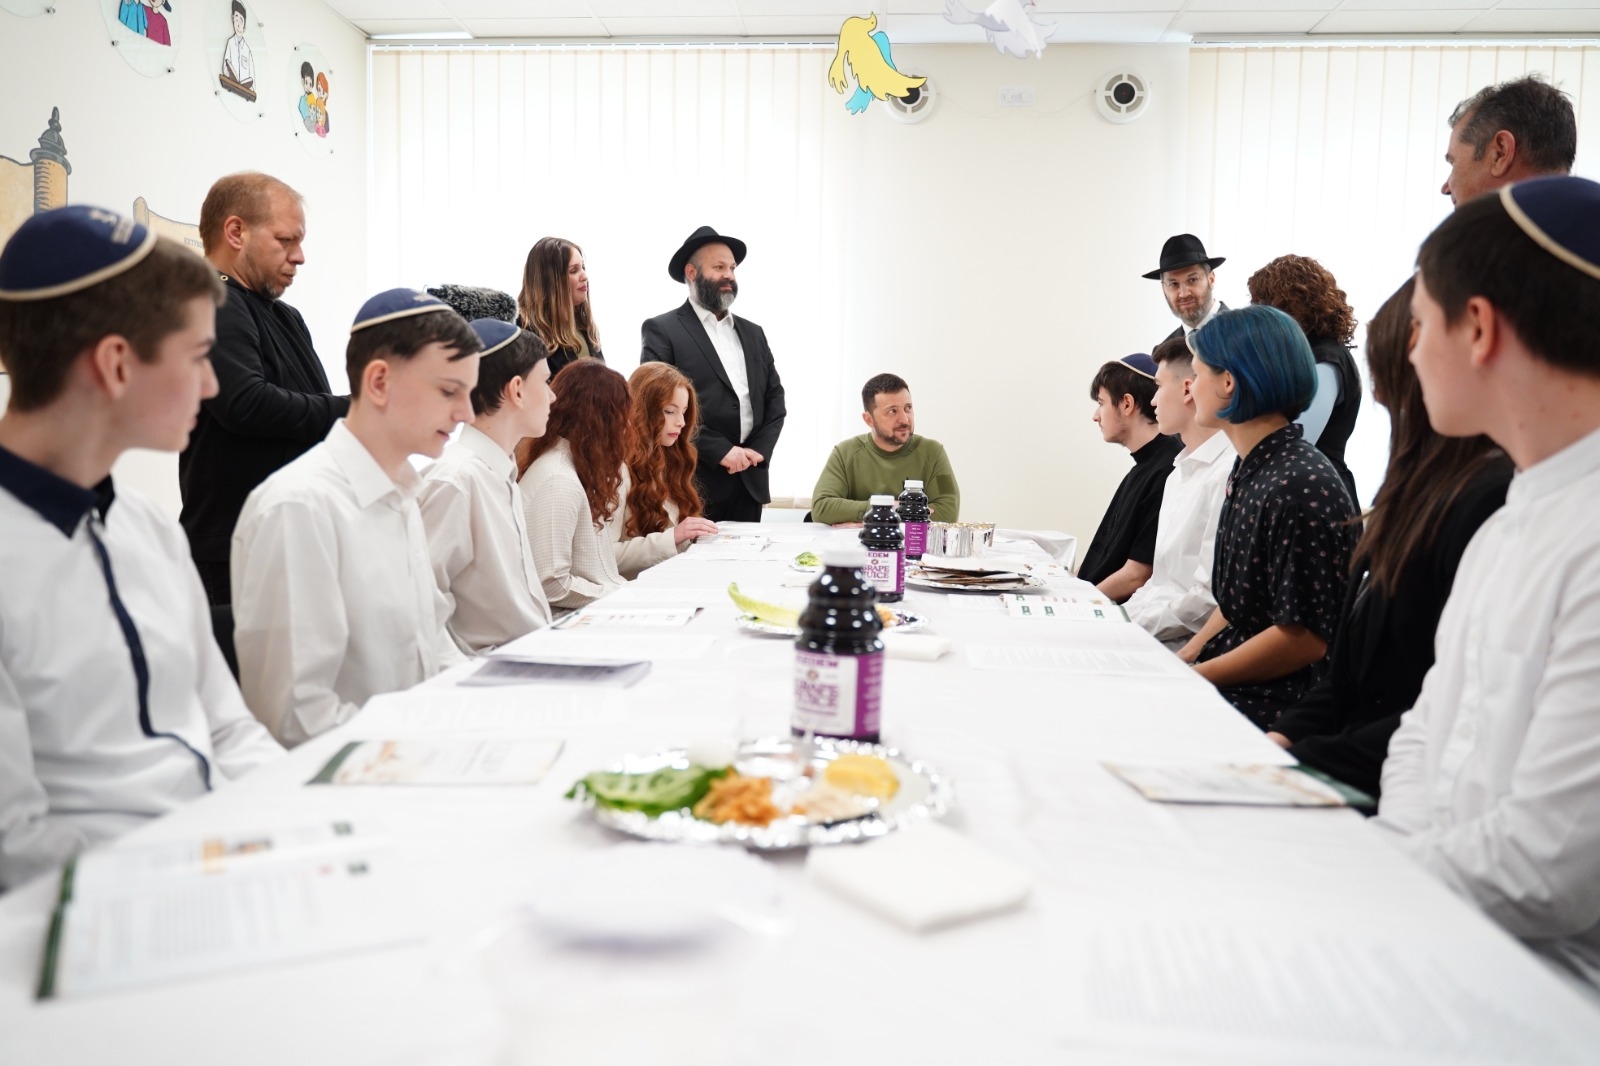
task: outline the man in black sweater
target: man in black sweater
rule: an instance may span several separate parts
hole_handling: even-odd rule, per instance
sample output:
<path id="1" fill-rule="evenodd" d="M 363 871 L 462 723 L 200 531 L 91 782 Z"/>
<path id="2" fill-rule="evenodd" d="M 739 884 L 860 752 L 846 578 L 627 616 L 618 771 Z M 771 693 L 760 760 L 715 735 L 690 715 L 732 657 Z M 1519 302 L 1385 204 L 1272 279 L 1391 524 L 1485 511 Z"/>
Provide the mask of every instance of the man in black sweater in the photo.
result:
<path id="1" fill-rule="evenodd" d="M 231 603 L 229 560 L 233 529 L 247 496 L 268 476 L 322 440 L 349 407 L 349 396 L 334 396 L 301 314 L 280 300 L 303 260 L 305 222 L 301 196 L 283 182 L 264 174 L 250 172 L 226 176 L 214 184 L 201 207 L 200 227 L 205 257 L 222 275 L 228 298 L 216 314 L 216 343 L 211 355 L 219 385 L 218 395 L 203 403 L 195 428 L 178 462 L 183 507 L 179 518 L 211 604 Z"/>

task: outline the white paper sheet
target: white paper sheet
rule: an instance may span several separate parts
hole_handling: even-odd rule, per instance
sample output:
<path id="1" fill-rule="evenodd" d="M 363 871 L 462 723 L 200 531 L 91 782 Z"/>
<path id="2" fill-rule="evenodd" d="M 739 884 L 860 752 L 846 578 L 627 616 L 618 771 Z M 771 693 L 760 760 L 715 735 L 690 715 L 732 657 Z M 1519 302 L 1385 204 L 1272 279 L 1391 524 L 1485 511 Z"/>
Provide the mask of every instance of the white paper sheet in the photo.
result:
<path id="1" fill-rule="evenodd" d="M 551 736 L 565 735 L 580 724 L 614 722 L 623 705 L 620 693 L 613 690 L 549 686 L 531 690 L 451 688 L 417 689 L 372 697 L 353 721 L 349 731 L 357 738 L 381 738 L 454 733 Z"/>
<path id="2" fill-rule="evenodd" d="M 548 739 L 486 739 L 414 738 L 402 740 L 355 741 L 343 747 L 317 774 L 310 783 L 340 786 L 389 785 L 412 786 L 503 786 L 534 785 L 541 781 L 562 751 L 563 741 Z"/>
<path id="3" fill-rule="evenodd" d="M 1033 671 L 1085 675 L 1111 675 L 1143 677 L 1155 673 L 1182 673 L 1189 669 L 1169 651 L 1158 646 L 1146 651 L 1112 650 L 1106 649 L 987 645 L 979 644 L 967 647 L 969 662 L 974 669 L 1004 671 Z"/>
<path id="4" fill-rule="evenodd" d="M 554 628 L 567 632 L 598 629 L 673 629 L 685 626 L 701 613 L 703 606 L 680 607 L 651 605 L 613 605 L 602 602 L 585 608 L 568 616 L 555 624 Z"/>
<path id="5" fill-rule="evenodd" d="M 584 632 L 574 633 L 543 629 L 526 635 L 496 649 L 489 657 L 499 659 L 521 659 L 538 662 L 604 663 L 619 665 L 634 662 L 696 659 L 704 655 L 715 642 L 715 637 L 655 636 L 636 633 L 611 635 L 603 632 Z"/>

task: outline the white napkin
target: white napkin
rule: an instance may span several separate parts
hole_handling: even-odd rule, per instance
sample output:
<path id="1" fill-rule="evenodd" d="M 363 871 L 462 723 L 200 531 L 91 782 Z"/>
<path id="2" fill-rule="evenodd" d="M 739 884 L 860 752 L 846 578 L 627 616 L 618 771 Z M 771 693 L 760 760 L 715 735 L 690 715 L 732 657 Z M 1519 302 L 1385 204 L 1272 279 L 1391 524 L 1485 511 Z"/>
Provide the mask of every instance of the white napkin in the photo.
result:
<path id="1" fill-rule="evenodd" d="M 917 933 L 1015 907 L 1030 894 L 1033 878 L 1029 872 L 983 848 L 957 832 L 929 820 L 862 845 L 812 849 L 807 860 L 807 875 L 816 883 Z"/>
<path id="2" fill-rule="evenodd" d="M 1002 538 L 1031 541 L 1048 553 L 1062 566 L 1070 568 L 1076 552 L 1077 538 L 1073 535 L 1053 530 L 1023 530 L 1004 528 L 996 530 L 996 539 Z"/>
<path id="3" fill-rule="evenodd" d="M 948 639 L 930 634 L 902 633 L 887 629 L 881 635 L 887 657 L 923 661 L 935 661 L 950 651 L 951 645 Z"/>

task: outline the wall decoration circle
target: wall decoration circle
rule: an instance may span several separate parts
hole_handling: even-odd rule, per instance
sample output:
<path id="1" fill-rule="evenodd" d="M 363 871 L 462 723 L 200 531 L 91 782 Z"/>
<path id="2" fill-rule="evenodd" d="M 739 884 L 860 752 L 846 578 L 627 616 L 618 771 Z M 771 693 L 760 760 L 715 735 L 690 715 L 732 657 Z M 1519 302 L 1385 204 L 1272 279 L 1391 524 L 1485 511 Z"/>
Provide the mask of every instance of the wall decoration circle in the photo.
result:
<path id="1" fill-rule="evenodd" d="M 0 9 L 14 15 L 21 17 L 33 17 L 47 12 L 54 13 L 53 0 L 0 0 Z"/>
<path id="2" fill-rule="evenodd" d="M 100 0 L 111 43 L 134 70 L 148 77 L 157 77 L 172 73 L 176 68 L 180 39 L 181 20 L 176 11 L 182 5 L 197 0 Z"/>
<path id="3" fill-rule="evenodd" d="M 293 47 L 290 63 L 289 82 L 291 89 L 290 121 L 296 138 L 311 156 L 321 158 L 330 155 L 334 149 L 342 122 L 337 103 L 330 104 L 339 83 L 335 72 L 319 49 L 313 45 L 303 44 Z"/>
<path id="4" fill-rule="evenodd" d="M 209 0 L 204 35 L 207 60 L 206 75 L 211 89 L 227 110 L 241 121 L 250 122 L 260 118 L 266 112 L 266 98 L 263 86 L 268 65 L 267 46 L 265 38 L 263 0 Z"/>

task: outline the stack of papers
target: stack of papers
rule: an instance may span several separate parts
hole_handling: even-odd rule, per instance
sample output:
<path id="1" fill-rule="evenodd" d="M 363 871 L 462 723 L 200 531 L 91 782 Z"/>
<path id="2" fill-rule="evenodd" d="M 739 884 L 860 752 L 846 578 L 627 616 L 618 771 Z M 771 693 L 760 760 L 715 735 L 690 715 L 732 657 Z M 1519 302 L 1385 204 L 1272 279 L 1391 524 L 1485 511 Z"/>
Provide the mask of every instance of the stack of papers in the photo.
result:
<path id="1" fill-rule="evenodd" d="M 914 575 L 930 583 L 951 587 L 975 586 L 1026 582 L 1026 575 L 1016 570 L 1006 569 L 981 558 L 948 558 L 923 556 Z"/>
<path id="2" fill-rule="evenodd" d="M 1011 617 L 1128 622 L 1129 618 L 1124 608 L 1104 596 L 1042 595 L 1022 596 L 1002 592 L 1000 599 Z"/>
<path id="3" fill-rule="evenodd" d="M 723 561 L 752 559 L 760 556 L 770 542 L 769 537 L 753 534 L 722 533 L 716 536 L 699 538 L 679 558 L 701 561 Z"/>
<path id="4" fill-rule="evenodd" d="M 1171 766 L 1140 766 L 1107 762 L 1103 765 L 1151 801 L 1167 803 L 1261 806 L 1316 807 L 1374 806 L 1372 799 L 1359 791 L 1308 772 L 1297 766 L 1230 764 Z"/>

